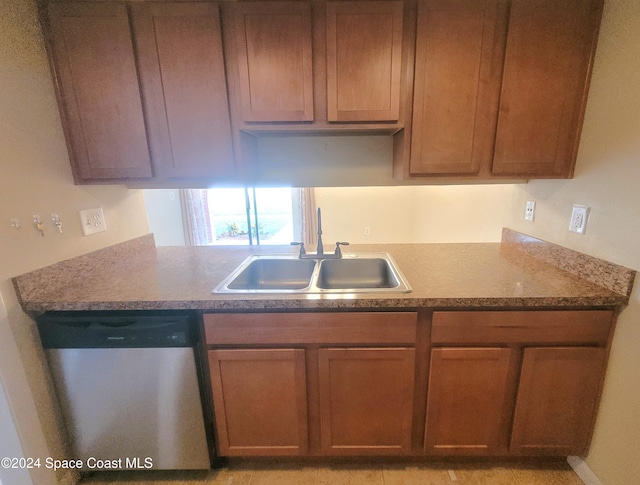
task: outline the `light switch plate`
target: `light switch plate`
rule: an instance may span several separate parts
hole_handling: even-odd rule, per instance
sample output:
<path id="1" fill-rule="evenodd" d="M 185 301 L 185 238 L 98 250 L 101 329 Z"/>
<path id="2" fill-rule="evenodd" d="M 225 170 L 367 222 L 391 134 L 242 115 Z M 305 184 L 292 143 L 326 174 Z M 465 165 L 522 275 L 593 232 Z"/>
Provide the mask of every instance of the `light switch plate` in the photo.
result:
<path id="1" fill-rule="evenodd" d="M 79 211 L 81 223 L 84 235 L 85 236 L 106 231 L 107 227 L 102 208 L 96 208 L 87 210 Z"/>

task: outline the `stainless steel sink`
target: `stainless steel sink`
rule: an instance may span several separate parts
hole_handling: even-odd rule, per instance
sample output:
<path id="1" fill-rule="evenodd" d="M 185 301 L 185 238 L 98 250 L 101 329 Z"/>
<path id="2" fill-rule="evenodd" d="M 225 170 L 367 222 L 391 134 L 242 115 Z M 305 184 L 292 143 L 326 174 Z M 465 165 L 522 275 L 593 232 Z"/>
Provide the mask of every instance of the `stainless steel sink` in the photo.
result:
<path id="1" fill-rule="evenodd" d="M 340 259 L 300 259 L 294 255 L 252 255 L 244 261 L 219 285 L 212 291 L 215 293 L 231 293 L 240 294 L 263 293 L 305 294 L 326 293 L 403 292 L 410 292 L 411 288 L 388 253 L 361 253 L 357 254 L 346 254 Z"/>
<path id="2" fill-rule="evenodd" d="M 316 266 L 316 262 L 312 260 L 290 259 L 256 259 L 248 264 L 226 287 L 231 290 L 299 290 L 308 287 Z"/>
<path id="3" fill-rule="evenodd" d="M 395 288 L 399 286 L 399 281 L 387 259 L 380 258 L 351 258 L 347 259 L 342 259 L 322 260 L 316 284 L 319 288 L 326 289 L 364 289 Z"/>

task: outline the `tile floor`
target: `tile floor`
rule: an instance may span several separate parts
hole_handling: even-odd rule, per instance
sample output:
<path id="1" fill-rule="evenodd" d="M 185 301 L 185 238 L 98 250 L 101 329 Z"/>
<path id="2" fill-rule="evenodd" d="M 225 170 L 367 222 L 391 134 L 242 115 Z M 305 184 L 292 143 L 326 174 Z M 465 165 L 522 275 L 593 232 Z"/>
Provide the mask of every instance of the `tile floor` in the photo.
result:
<path id="1" fill-rule="evenodd" d="M 534 464 L 432 463 L 408 464 L 404 463 L 364 464 L 360 463 L 324 464 L 236 461 L 230 461 L 226 467 L 208 472 L 101 472 L 83 478 L 81 485 L 103 485 L 107 484 L 128 485 L 349 485 L 584 485 L 567 463 Z"/>

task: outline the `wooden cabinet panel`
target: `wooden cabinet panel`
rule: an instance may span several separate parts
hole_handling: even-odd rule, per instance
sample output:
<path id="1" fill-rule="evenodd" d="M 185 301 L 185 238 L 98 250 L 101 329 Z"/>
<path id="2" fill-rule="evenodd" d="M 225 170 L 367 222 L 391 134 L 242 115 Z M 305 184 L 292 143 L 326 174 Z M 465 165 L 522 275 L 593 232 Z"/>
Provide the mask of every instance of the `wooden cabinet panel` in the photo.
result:
<path id="1" fill-rule="evenodd" d="M 415 356 L 415 349 L 380 348 L 376 349 L 319 349 L 320 371 L 320 410 L 322 449 L 325 454 L 338 455 L 409 454 L 411 446 L 411 433 Z"/>
<path id="2" fill-rule="evenodd" d="M 333 312 L 329 313 L 237 313 L 204 314 L 205 339 L 208 345 L 217 345 L 328 344 L 364 345 L 370 344 L 414 345 L 416 338 L 417 312 Z"/>
<path id="3" fill-rule="evenodd" d="M 242 119 L 249 122 L 288 121 L 313 121 L 313 78 L 312 55 L 311 6 L 309 2 L 239 2 L 235 10 Z"/>
<path id="4" fill-rule="evenodd" d="M 568 311 L 460 311 L 434 312 L 432 330 L 432 344 L 450 344 L 517 343 L 533 342 L 538 343 L 605 345 L 609 337 L 614 313 L 609 310 L 584 310 Z"/>
<path id="5" fill-rule="evenodd" d="M 431 174 L 477 174 L 481 164 L 489 164 L 492 158 L 502 66 L 507 12 L 505 2 L 497 0 L 487 0 L 471 2 L 456 0 L 430 0 L 419 3 L 418 13 L 410 171 L 410 175 Z"/>
<path id="6" fill-rule="evenodd" d="M 524 352 L 520 385 L 518 391 L 511 444 L 511 451 L 516 454 L 565 455 L 579 455 L 586 454 L 592 433 L 600 388 L 603 377 L 606 354 L 605 349 L 584 347 L 556 347 L 554 348 L 527 348 Z"/>
<path id="7" fill-rule="evenodd" d="M 500 443 L 502 414 L 504 409 L 511 350 L 507 348 L 434 348 L 431 353 L 431 360 L 425 436 L 425 449 L 427 454 L 438 455 L 489 455 L 496 452 L 499 448 L 506 448 L 506 443 Z"/>
<path id="8" fill-rule="evenodd" d="M 513 0 L 511 5 L 500 109 L 497 131 L 493 169 L 493 174 L 543 175 L 561 177 L 571 177 L 576 157 L 587 93 L 592 60 L 602 8 L 602 0 Z"/>
<path id="9" fill-rule="evenodd" d="M 161 176 L 170 178 L 183 177 L 208 177 L 231 178 L 235 175 L 228 100 L 218 7 L 216 3 L 152 3 L 132 5 L 133 17 L 142 85 L 147 109 L 150 140 L 154 161 Z"/>
<path id="10" fill-rule="evenodd" d="M 394 1 L 388 2 L 381 1 L 369 2 L 331 2 L 327 4 L 327 99 L 328 121 L 396 121 L 399 117 L 403 14 L 403 2 Z"/>
<path id="11" fill-rule="evenodd" d="M 300 349 L 236 349 L 232 350 L 212 350 L 208 351 L 215 420 L 218 436 L 219 456 L 276 455 L 300 455 L 306 453 L 308 446 L 308 436 L 305 361 L 305 351 Z"/>
<path id="12" fill-rule="evenodd" d="M 65 129 L 76 182 L 115 179 L 150 177 L 152 173 L 129 20 L 126 5 L 118 3 L 79 3 L 57 4 L 49 5 L 52 51 L 56 74 L 59 81 L 59 96 Z"/>

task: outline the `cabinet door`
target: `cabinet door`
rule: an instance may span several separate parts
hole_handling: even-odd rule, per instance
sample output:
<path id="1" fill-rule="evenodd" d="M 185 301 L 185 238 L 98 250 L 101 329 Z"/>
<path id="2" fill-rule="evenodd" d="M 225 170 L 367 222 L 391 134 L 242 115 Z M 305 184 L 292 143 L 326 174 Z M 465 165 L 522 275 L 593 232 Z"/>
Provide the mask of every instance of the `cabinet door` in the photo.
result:
<path id="1" fill-rule="evenodd" d="M 300 349 L 259 350 L 255 349 L 213 350 L 208 351 L 216 428 L 218 436 L 218 452 L 219 456 L 278 455 L 299 455 L 307 453 L 308 437 L 305 362 L 305 351 Z"/>
<path id="2" fill-rule="evenodd" d="M 132 9 L 142 85 L 148 116 L 149 133 L 154 161 L 162 177 L 222 177 L 231 178 L 235 175 L 228 101 L 218 5 L 214 3 L 176 3 L 156 4 L 133 4 Z"/>
<path id="3" fill-rule="evenodd" d="M 76 182 L 147 177 L 152 175 L 150 158 L 127 8 L 124 4 L 92 3 L 54 3 L 49 6 L 53 63 L 59 83 L 59 97 L 65 130 Z"/>
<path id="4" fill-rule="evenodd" d="M 565 177 L 572 175 L 579 141 L 588 88 L 591 66 L 602 7 L 602 0 L 512 0 L 500 108 L 493 167 L 493 173 Z"/>
<path id="5" fill-rule="evenodd" d="M 311 5 L 307 2 L 239 2 L 235 7 L 236 31 L 242 119 L 249 122 L 288 121 L 313 121 L 313 91 Z"/>
<path id="6" fill-rule="evenodd" d="M 396 121 L 399 117 L 403 13 L 403 3 L 397 1 L 377 2 L 337 2 L 327 3 L 327 97 L 328 121 Z"/>
<path id="7" fill-rule="evenodd" d="M 518 391 L 511 444 L 511 451 L 516 454 L 573 455 L 581 455 L 587 452 L 593 428 L 599 393 L 607 352 L 602 348 L 576 347 L 557 347 L 555 348 L 525 348 L 520 383 Z"/>
<path id="8" fill-rule="evenodd" d="M 481 165 L 490 165 L 493 153 L 502 64 L 504 53 L 504 34 L 506 26 L 506 7 L 504 2 L 496 0 L 485 0 L 470 2 L 463 0 L 430 0 L 419 3 L 418 15 L 412 133 L 410 163 L 410 174 L 476 174 Z"/>
<path id="9" fill-rule="evenodd" d="M 339 455 L 409 454 L 411 446 L 411 426 L 412 422 L 415 349 L 381 348 L 377 349 L 319 349 L 320 369 L 320 409 L 322 450 L 324 454 Z"/>
<path id="10" fill-rule="evenodd" d="M 502 416 L 504 407 L 511 350 L 506 348 L 436 348 L 432 350 L 427 405 L 425 440 L 426 453 L 432 455 L 489 455 L 494 453 L 501 447 L 506 449 L 506 443 L 500 443 Z"/>

